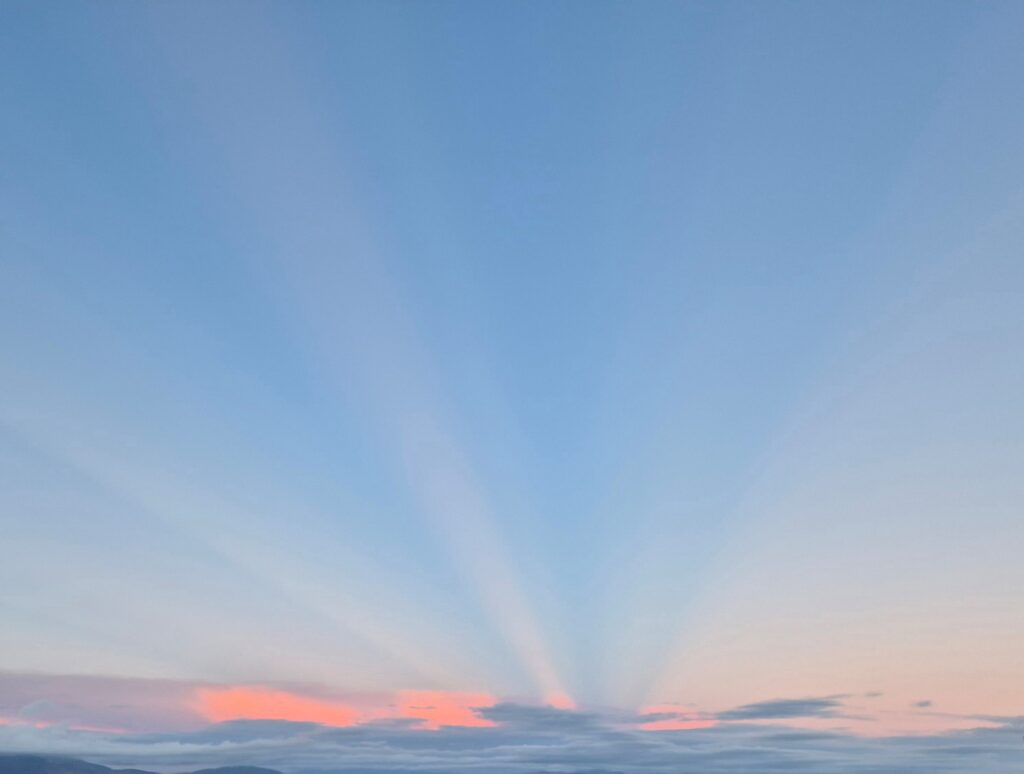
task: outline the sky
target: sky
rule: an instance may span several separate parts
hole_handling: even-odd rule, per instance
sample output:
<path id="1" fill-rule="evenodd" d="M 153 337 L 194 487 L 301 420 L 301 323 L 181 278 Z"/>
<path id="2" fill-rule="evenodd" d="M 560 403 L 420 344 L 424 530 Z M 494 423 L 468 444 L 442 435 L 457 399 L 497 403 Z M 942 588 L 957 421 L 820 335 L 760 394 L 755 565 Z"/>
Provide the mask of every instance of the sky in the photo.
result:
<path id="1" fill-rule="evenodd" d="M 1024 5 L 1012 2 L 364 2 L 4 2 L 0 19 L 0 749 L 59 752 L 163 770 L 210 761 L 269 764 L 290 772 L 730 771 L 1014 772 L 1024 757 L 1024 254 Z"/>

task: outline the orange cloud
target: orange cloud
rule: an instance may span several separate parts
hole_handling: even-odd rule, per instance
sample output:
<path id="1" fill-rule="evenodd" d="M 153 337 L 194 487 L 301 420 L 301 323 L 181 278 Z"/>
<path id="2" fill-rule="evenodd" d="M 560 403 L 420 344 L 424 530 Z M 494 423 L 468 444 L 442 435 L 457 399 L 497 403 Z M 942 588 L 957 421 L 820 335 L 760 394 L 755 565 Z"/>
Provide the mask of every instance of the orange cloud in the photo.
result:
<path id="1" fill-rule="evenodd" d="M 359 720 L 359 712 L 354 708 L 335 702 L 307 697 L 285 691 L 254 687 L 239 686 L 223 688 L 202 688 L 198 690 L 197 709 L 207 719 L 214 722 L 242 719 L 270 719 L 318 723 L 333 726 L 352 726 Z"/>
<path id="2" fill-rule="evenodd" d="M 495 723 L 476 714 L 475 709 L 493 706 L 497 702 L 492 695 L 481 693 L 464 693 L 441 691 L 410 691 L 400 691 L 397 698 L 399 716 L 423 720 L 422 727 L 435 730 L 445 726 L 478 727 L 494 727 Z"/>
<path id="3" fill-rule="evenodd" d="M 646 707 L 641 710 L 641 715 L 663 714 L 673 716 L 640 724 L 641 729 L 650 731 L 689 730 L 707 728 L 715 726 L 717 721 L 701 716 L 697 713 L 675 704 L 661 704 Z"/>

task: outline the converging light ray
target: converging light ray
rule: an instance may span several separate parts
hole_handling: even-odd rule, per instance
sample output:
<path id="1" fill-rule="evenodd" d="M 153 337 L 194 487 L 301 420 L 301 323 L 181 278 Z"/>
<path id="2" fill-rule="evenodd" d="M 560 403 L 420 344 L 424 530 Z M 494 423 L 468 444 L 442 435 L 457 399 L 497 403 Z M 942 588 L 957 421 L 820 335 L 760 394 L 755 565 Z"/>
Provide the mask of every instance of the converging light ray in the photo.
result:
<path id="1" fill-rule="evenodd" d="M 0 9 L 0 772 L 88 766 L 42 758 L 63 755 L 142 774 L 256 766 L 275 774 L 423 774 L 877 772 L 1013 774 L 1020 769 L 1024 636 L 1024 259 L 1024 6 L 1019 3 L 823 3 L 401 2 L 35 3 L 9 0 Z"/>
<path id="2" fill-rule="evenodd" d="M 401 462 L 422 508 L 438 529 L 490 617 L 544 697 L 564 705 L 567 699 L 541 631 L 499 537 L 492 509 L 454 437 L 427 347 L 419 340 L 406 303 L 385 270 L 380 253 L 353 205 L 337 142 L 315 108 L 322 98 L 312 97 L 297 79 L 293 53 L 270 30 L 254 23 L 232 54 L 210 48 L 216 41 L 203 41 L 202 54 L 174 52 L 175 65 L 186 69 L 210 56 L 225 81 L 209 81 L 199 95 L 197 119 L 223 138 L 223 161 L 236 198 L 247 206 L 246 218 L 268 241 L 269 275 L 282 290 L 282 299 L 306 338 L 315 371 L 329 376 L 342 395 L 349 394 L 354 379 Z M 246 95 L 235 71 L 239 50 L 273 63 L 276 79 L 257 95 Z M 240 129 L 240 123 L 261 127 L 262 139 L 279 149 L 269 158 L 251 144 L 226 140 Z M 212 96 L 222 88 L 237 88 L 239 96 L 230 109 Z M 265 112 L 269 103 L 279 108 L 272 118 Z"/>

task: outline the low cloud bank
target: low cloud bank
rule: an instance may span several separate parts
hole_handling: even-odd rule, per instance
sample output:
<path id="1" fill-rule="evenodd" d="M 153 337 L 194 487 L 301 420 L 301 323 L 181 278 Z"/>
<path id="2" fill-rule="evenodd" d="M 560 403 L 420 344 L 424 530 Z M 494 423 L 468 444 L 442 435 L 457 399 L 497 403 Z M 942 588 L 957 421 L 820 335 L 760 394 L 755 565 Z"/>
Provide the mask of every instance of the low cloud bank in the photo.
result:
<path id="1" fill-rule="evenodd" d="M 271 720 L 235 720 L 186 731 L 131 734 L 14 724 L 0 726 L 0 748 L 5 751 L 71 755 L 115 767 L 138 767 L 167 772 L 226 765 L 260 765 L 295 774 L 592 774 L 681 774 L 764 774 L 802 772 L 809 774 L 930 774 L 971 771 L 979 774 L 1020 772 L 1024 757 L 1020 731 L 1024 718 L 984 718 L 989 727 L 927 736 L 866 738 L 844 733 L 798 729 L 765 723 L 765 719 L 839 712 L 839 696 L 816 699 L 782 700 L 737 708 L 719 715 L 725 721 L 708 728 L 657 731 L 641 728 L 644 717 L 503 703 L 477 710 L 477 714 L 494 726 L 425 728 L 407 719 L 386 719 L 343 729 L 314 723 Z"/>

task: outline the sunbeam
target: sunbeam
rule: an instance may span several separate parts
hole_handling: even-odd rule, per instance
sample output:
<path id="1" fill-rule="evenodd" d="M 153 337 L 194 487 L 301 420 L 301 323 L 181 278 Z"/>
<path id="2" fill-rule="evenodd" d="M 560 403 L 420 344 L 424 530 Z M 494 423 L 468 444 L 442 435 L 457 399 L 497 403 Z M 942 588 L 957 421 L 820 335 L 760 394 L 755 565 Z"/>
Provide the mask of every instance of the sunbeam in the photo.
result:
<path id="1" fill-rule="evenodd" d="M 239 766 L 267 774 L 742 774 L 807 771 L 823 774 L 1010 774 L 1020 769 L 1024 646 L 1024 259 L 1024 5 L 1012 2 L 587 2 L 235 1 L 190 3 L 6 0 L 0 17 L 0 774 L 187 774 Z"/>

